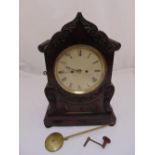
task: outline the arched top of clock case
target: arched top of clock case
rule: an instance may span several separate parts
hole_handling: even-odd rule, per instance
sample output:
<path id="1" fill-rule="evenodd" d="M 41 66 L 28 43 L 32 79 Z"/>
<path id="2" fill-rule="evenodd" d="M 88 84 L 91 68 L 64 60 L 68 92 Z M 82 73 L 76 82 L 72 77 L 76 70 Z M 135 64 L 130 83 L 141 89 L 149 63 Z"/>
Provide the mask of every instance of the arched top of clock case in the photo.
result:
<path id="1" fill-rule="evenodd" d="M 39 45 L 39 51 L 40 51 L 47 54 L 53 54 L 54 50 L 55 52 L 59 51 L 59 52 L 65 48 L 77 44 L 87 44 L 93 46 L 102 52 L 102 51 L 106 51 L 107 54 L 113 54 L 114 51 L 118 50 L 121 46 L 121 44 L 111 39 L 103 32 L 98 30 L 97 26 L 90 22 L 85 19 L 80 12 L 79 12 L 73 21 L 70 22 L 63 26 L 61 30 L 55 34 L 54 34 L 52 38 Z"/>

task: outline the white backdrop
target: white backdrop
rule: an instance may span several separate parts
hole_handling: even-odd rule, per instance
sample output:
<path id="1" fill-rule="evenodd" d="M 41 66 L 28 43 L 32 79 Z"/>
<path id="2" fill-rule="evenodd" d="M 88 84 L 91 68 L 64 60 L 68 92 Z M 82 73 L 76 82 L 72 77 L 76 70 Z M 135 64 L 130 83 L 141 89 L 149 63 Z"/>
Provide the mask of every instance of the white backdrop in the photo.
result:
<path id="1" fill-rule="evenodd" d="M 41 73 L 45 68 L 43 53 L 42 55 L 37 49 L 37 45 L 48 39 L 57 31 L 59 31 L 64 24 L 70 21 L 75 17 L 77 12 L 80 11 L 86 19 L 96 24 L 100 30 L 104 31 L 107 35 L 115 40 L 119 41 L 122 45 L 121 49 L 116 53 L 114 65 L 114 69 L 130 68 L 134 66 L 134 0 L 20 0 L 20 69 L 25 70 L 31 72 Z"/>
<path id="2" fill-rule="evenodd" d="M 44 55 L 37 50 L 37 46 L 45 40 L 50 38 L 57 31 L 59 31 L 64 24 L 72 20 L 76 16 L 77 12 L 81 12 L 86 19 L 97 25 L 99 29 L 103 31 L 111 38 L 121 43 L 122 45 L 121 49 L 116 53 L 114 63 L 114 69 L 112 81 L 115 85 L 116 91 L 112 99 L 111 103 L 117 118 L 117 123 L 113 128 L 109 127 L 99 131 L 84 135 L 73 140 L 66 142 L 64 147 L 59 151 L 54 154 L 59 155 L 87 155 L 85 154 L 94 155 L 100 155 L 104 153 L 107 155 L 134 155 L 134 0 L 20 0 L 20 155 L 46 155 L 51 154 L 45 150 L 44 145 L 45 136 L 55 131 L 62 132 L 65 136 L 71 133 L 84 130 L 89 128 L 84 126 L 80 127 L 55 127 L 48 129 L 43 125 L 43 120 L 48 103 L 43 91 L 47 81 L 46 77 L 41 74 L 45 69 Z M 106 135 L 110 137 L 113 142 L 104 150 L 98 146 L 92 143 L 88 144 L 87 148 L 82 147 L 83 144 L 86 138 L 90 136 L 100 142 L 102 142 L 102 136 Z"/>

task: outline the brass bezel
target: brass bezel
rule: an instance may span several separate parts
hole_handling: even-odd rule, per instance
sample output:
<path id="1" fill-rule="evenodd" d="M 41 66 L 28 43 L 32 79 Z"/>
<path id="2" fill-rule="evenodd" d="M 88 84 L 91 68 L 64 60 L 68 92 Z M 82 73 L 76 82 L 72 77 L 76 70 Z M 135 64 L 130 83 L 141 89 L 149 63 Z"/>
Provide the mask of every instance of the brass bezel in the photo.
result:
<path id="1" fill-rule="evenodd" d="M 68 92 L 72 94 L 77 94 L 81 95 L 90 93 L 97 89 L 104 80 L 106 75 L 107 70 L 107 66 L 106 62 L 104 58 L 97 49 L 89 45 L 79 44 L 75 45 L 74 45 L 67 48 L 61 51 L 61 52 L 57 57 L 55 61 L 54 68 L 54 75 L 57 82 L 61 88 Z M 59 79 L 57 72 L 56 66 L 58 61 L 59 61 L 59 60 L 64 54 L 65 53 L 69 51 L 70 50 L 77 48 L 80 48 L 78 47 L 82 48 L 86 48 L 90 50 L 96 54 L 99 59 L 100 62 L 105 71 L 102 71 L 102 75 L 99 81 L 92 87 L 90 87 L 90 89 L 85 91 L 73 90 L 70 89 L 65 86 L 64 85 Z"/>

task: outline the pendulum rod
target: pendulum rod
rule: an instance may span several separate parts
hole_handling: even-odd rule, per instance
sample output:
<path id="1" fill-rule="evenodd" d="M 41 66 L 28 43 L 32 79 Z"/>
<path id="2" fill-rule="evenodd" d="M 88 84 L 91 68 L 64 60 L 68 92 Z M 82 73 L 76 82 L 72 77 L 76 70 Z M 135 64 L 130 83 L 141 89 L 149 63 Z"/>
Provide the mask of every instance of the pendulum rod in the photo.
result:
<path id="1" fill-rule="evenodd" d="M 69 136 L 64 137 L 64 140 L 68 140 L 70 138 L 84 134 L 92 131 L 97 130 L 101 128 L 105 127 L 105 125 L 104 125 L 94 128 L 83 131 L 69 135 Z"/>

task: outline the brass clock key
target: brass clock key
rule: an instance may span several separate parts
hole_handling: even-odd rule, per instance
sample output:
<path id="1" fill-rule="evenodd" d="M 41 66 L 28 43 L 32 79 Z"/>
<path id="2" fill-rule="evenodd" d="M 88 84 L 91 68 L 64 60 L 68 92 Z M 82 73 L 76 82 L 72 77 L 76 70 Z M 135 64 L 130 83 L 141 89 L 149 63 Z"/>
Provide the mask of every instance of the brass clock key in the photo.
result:
<path id="1" fill-rule="evenodd" d="M 48 151 L 53 152 L 58 151 L 63 145 L 64 141 L 76 136 L 77 136 L 93 131 L 100 129 L 106 126 L 104 125 L 94 128 L 79 132 L 69 135 L 65 137 L 63 137 L 63 135 L 61 133 L 55 132 L 51 134 L 46 138 L 45 143 L 45 147 Z"/>

